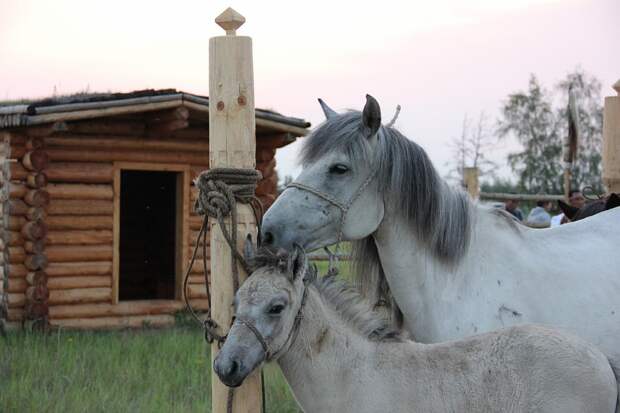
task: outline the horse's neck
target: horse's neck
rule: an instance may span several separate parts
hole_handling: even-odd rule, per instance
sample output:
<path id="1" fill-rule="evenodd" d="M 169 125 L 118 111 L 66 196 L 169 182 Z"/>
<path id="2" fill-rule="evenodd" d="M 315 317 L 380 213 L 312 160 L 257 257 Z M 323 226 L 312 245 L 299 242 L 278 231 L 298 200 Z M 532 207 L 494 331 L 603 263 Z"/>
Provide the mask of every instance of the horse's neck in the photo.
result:
<path id="1" fill-rule="evenodd" d="M 374 235 L 382 266 L 393 295 L 405 314 L 414 315 L 415 319 L 405 317 L 405 324 L 419 341 L 426 341 L 425 335 L 418 335 L 419 325 L 424 325 L 425 334 L 432 329 L 429 305 L 442 294 L 458 292 L 463 283 L 467 283 L 471 265 L 480 266 L 487 248 L 510 249 L 511 244 L 519 239 L 519 229 L 507 219 L 472 203 L 469 245 L 463 256 L 451 263 L 440 260 L 427 242 L 419 240 L 410 226 L 396 211 L 388 210 L 382 223 Z"/>
<path id="2" fill-rule="evenodd" d="M 333 411 L 338 400 L 338 389 L 348 388 L 351 383 L 360 378 L 356 372 L 360 367 L 360 362 L 369 351 L 369 342 L 356 333 L 339 318 L 332 309 L 327 308 L 319 294 L 314 288 L 310 288 L 297 338 L 286 353 L 277 360 L 297 400 L 305 411 Z"/>

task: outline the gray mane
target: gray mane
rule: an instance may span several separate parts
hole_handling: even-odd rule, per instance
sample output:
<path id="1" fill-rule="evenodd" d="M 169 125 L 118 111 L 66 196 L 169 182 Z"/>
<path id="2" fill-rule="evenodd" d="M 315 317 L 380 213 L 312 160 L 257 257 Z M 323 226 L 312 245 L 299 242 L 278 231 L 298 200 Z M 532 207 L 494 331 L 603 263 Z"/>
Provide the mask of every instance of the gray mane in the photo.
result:
<path id="1" fill-rule="evenodd" d="M 306 140 L 301 152 L 301 162 L 305 165 L 318 160 L 331 151 L 342 151 L 348 156 L 354 167 L 367 166 L 377 168 L 378 187 L 382 189 L 384 198 L 392 204 L 398 205 L 397 209 L 407 221 L 419 240 L 428 246 L 430 251 L 441 261 L 449 265 L 457 263 L 467 250 L 471 234 L 472 208 L 467 194 L 462 191 L 450 188 L 439 176 L 426 153 L 421 147 L 407 138 L 394 128 L 383 126 L 378 131 L 378 144 L 371 153 L 371 148 L 362 132 L 362 113 L 357 111 L 350 111 L 330 118 L 318 127 Z M 370 237 L 353 243 L 353 253 L 364 292 L 368 293 L 378 286 L 381 291 L 385 284 L 374 239 Z M 354 174 L 362 171 L 354 169 Z"/>
<path id="2" fill-rule="evenodd" d="M 363 336 L 373 341 L 402 341 L 400 330 L 393 327 L 392 323 L 373 309 L 368 300 L 359 293 L 359 291 L 346 282 L 333 275 L 328 275 L 321 277 L 317 277 L 311 284 L 317 289 L 320 295 L 326 303 L 336 311 L 346 323 L 352 327 Z"/>
<path id="3" fill-rule="evenodd" d="M 359 293 L 360 292 L 344 280 L 338 279 L 335 275 L 317 276 L 316 266 L 312 265 L 307 268 L 304 278 L 307 285 L 316 288 L 323 301 L 337 313 L 345 323 L 349 325 L 363 336 L 372 341 L 402 341 L 400 330 L 393 327 L 389 320 L 373 309 L 369 301 Z M 288 253 L 283 250 L 275 251 L 267 247 L 261 247 L 255 256 L 249 263 L 252 273 L 260 268 L 265 268 L 270 272 L 276 272 L 289 274 L 291 270 L 288 266 Z"/>

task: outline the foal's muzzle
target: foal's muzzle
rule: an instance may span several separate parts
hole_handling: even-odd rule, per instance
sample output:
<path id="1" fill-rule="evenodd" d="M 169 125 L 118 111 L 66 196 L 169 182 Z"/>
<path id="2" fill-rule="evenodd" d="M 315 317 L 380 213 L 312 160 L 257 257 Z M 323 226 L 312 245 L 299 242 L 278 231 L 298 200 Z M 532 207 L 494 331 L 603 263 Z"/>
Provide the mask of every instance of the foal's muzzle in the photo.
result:
<path id="1" fill-rule="evenodd" d="M 236 355 L 226 356 L 220 352 L 213 362 L 213 367 L 220 380 L 228 387 L 239 387 L 251 372 L 244 364 L 240 357 Z"/>

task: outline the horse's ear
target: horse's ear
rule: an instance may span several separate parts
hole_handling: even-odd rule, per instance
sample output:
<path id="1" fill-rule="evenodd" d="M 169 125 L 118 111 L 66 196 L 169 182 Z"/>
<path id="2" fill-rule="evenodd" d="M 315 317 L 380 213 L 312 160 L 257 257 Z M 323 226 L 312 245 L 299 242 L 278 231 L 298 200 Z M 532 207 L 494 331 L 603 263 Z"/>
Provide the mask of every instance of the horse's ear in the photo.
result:
<path id="1" fill-rule="evenodd" d="M 367 94 L 366 97 L 366 103 L 363 110 L 363 116 L 362 116 L 364 128 L 366 129 L 366 136 L 369 138 L 375 135 L 381 125 L 381 113 L 379 104 L 375 98 Z"/>
<path id="2" fill-rule="evenodd" d="M 579 210 L 578 208 L 572 206 L 567 204 L 561 200 L 558 200 L 558 205 L 560 209 L 568 219 L 573 220 L 573 219 Z"/>
<path id="3" fill-rule="evenodd" d="M 248 234 L 244 243 L 244 250 L 243 248 L 244 257 L 245 261 L 249 261 L 253 259 L 255 257 L 256 251 L 253 243 L 251 234 Z"/>
<path id="4" fill-rule="evenodd" d="M 298 244 L 294 244 L 292 252 L 289 255 L 289 269 L 292 274 L 293 280 L 295 280 L 300 277 L 304 278 L 303 277 L 306 272 L 307 261 L 305 251 Z"/>
<path id="5" fill-rule="evenodd" d="M 337 113 L 332 109 L 320 98 L 318 98 L 319 103 L 323 111 L 326 118 L 327 119 L 333 118 L 333 117 L 337 116 Z"/>
<path id="6" fill-rule="evenodd" d="M 605 204 L 605 210 L 607 210 L 620 206 L 620 197 L 619 195 L 615 193 L 611 193 L 611 194 L 608 198 Z"/>

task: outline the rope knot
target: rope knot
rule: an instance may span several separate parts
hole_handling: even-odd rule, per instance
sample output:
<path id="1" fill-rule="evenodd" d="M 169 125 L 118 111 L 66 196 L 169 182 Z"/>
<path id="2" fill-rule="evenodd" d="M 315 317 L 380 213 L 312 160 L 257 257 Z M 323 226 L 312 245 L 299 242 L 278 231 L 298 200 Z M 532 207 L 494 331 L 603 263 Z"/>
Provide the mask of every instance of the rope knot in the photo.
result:
<path id="1" fill-rule="evenodd" d="M 229 216 L 235 210 L 235 200 L 244 203 L 250 203 L 255 199 L 254 192 L 257 184 L 262 178 L 260 171 L 252 169 L 232 168 L 215 168 L 202 172 L 195 181 L 195 185 L 199 190 L 199 195 L 195 205 L 196 212 L 200 214 L 215 218 L 221 218 Z"/>

